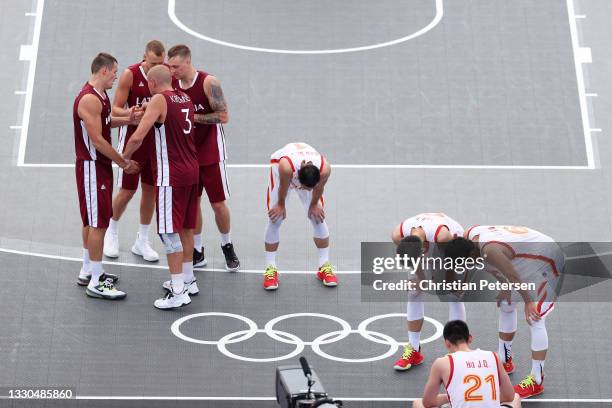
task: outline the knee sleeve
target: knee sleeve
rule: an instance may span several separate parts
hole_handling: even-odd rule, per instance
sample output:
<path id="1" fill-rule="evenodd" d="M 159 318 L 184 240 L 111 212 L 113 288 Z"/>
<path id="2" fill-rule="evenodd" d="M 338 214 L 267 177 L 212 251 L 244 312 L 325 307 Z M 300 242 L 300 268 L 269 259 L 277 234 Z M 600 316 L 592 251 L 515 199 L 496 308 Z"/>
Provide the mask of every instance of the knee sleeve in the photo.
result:
<path id="1" fill-rule="evenodd" d="M 266 229 L 265 236 L 265 243 L 272 244 L 278 243 L 280 239 L 280 227 L 283 221 L 282 219 L 273 222 L 270 220 L 268 221 L 268 225 Z"/>
<path id="2" fill-rule="evenodd" d="M 183 251 L 183 249 L 179 234 L 177 233 L 162 233 L 164 234 L 159 234 L 161 239 L 165 246 L 166 254 L 178 253 Z"/>
<path id="3" fill-rule="evenodd" d="M 449 321 L 457 320 L 466 321 L 466 315 L 465 306 L 463 302 L 457 302 L 451 301 L 453 302 L 448 302 L 449 310 Z"/>
<path id="4" fill-rule="evenodd" d="M 415 296 L 410 298 L 407 304 L 407 321 L 413 321 L 420 320 L 424 318 L 424 303 L 420 296 Z"/>
<path id="5" fill-rule="evenodd" d="M 531 338 L 531 350 L 535 351 L 548 350 L 548 339 L 547 330 L 545 326 L 545 318 L 542 318 L 541 320 L 533 322 L 530 326 Z"/>
<path id="6" fill-rule="evenodd" d="M 311 219 L 310 221 L 313 227 L 313 237 L 319 239 L 325 239 L 329 237 L 329 234 L 328 227 L 325 221 L 321 223 L 317 223 L 313 220 Z"/>
<path id="7" fill-rule="evenodd" d="M 512 333 L 516 332 L 517 328 L 517 316 L 516 305 L 515 303 L 509 304 L 505 301 L 502 301 L 499 307 L 499 316 L 498 321 L 499 331 L 505 333 Z"/>

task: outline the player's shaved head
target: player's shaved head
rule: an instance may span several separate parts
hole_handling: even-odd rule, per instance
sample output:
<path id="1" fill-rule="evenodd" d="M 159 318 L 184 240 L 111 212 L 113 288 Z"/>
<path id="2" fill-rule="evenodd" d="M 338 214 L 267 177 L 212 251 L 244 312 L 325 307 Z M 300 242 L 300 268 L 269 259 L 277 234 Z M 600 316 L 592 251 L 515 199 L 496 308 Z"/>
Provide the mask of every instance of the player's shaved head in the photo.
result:
<path id="1" fill-rule="evenodd" d="M 163 65 L 159 65 L 151 68 L 148 73 L 148 77 L 153 80 L 159 85 L 171 85 L 171 74 L 169 68 Z"/>

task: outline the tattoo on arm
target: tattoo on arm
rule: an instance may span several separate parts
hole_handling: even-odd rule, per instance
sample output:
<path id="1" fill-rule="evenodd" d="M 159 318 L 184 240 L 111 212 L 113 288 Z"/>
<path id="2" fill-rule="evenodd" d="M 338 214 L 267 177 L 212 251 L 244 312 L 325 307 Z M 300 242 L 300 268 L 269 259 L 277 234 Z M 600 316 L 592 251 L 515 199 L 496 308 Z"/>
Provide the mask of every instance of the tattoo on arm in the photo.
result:
<path id="1" fill-rule="evenodd" d="M 215 113 L 205 114 L 197 114 L 195 115 L 195 119 L 196 123 L 207 124 L 216 124 L 223 123 L 222 119 L 219 116 L 215 111 Z"/>
<path id="2" fill-rule="evenodd" d="M 210 105 L 213 111 L 217 112 L 221 111 L 223 112 L 227 111 L 227 107 L 225 99 L 223 93 L 222 89 L 219 83 L 215 81 L 215 82 L 211 84 L 210 89 L 211 94 L 209 100 Z"/>

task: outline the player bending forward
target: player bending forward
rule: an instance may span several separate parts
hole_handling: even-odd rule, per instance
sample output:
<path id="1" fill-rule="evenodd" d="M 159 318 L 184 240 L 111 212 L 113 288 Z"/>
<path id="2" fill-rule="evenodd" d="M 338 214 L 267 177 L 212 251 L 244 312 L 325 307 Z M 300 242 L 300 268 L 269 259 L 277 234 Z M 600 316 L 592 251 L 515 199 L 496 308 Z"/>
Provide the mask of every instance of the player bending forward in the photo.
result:
<path id="1" fill-rule="evenodd" d="M 313 239 L 318 251 L 319 265 L 317 277 L 326 286 L 337 286 L 338 282 L 334 272 L 334 268 L 329 261 L 329 233 L 325 218 L 323 192 L 330 175 L 331 167 L 326 158 L 312 147 L 304 143 L 290 143 L 271 155 L 270 182 L 267 192 L 267 206 L 269 219 L 265 234 L 265 251 L 267 268 L 264 273 L 264 290 L 274 290 L 278 288 L 278 271 L 276 261 L 276 252 L 279 246 L 281 225 L 286 216 L 286 200 L 293 191 L 297 194 L 313 227 Z"/>
<path id="2" fill-rule="evenodd" d="M 418 257 L 422 254 L 426 257 L 442 257 L 442 246 L 464 233 L 463 227 L 456 221 L 443 213 L 422 213 L 406 219 L 395 228 L 392 233 L 392 240 L 398 246 L 397 253 L 401 255 L 408 254 L 415 248 L 420 249 L 414 255 Z M 408 371 L 412 366 L 421 364 L 424 360 L 424 356 L 421 352 L 420 345 L 420 339 L 424 318 L 424 306 L 423 293 L 419 291 L 411 291 L 409 295 L 407 306 L 407 322 L 409 343 L 404 348 L 401 358 L 394 363 L 394 369 L 400 371 Z M 466 320 L 466 314 L 463 302 L 457 301 L 449 301 L 449 320 Z M 433 272 L 420 267 L 412 277 L 418 281 L 426 279 L 425 274 Z"/>
<path id="3" fill-rule="evenodd" d="M 510 407 L 517 408 L 521 407 L 520 397 L 515 393 L 508 375 L 499 365 L 499 357 L 494 352 L 477 349 L 473 350 L 469 348 L 472 340 L 467 324 L 462 321 L 456 320 L 447 322 L 443 331 L 444 343 L 449 352 L 446 356 L 436 359 L 431 368 L 429 377 L 424 390 L 423 398 L 414 402 L 413 407 L 417 408 L 430 407 L 437 407 L 449 403 L 452 408 L 466 408 L 470 407 L 485 408 Z M 441 384 L 446 388 L 446 394 L 438 394 Z"/>
<path id="4" fill-rule="evenodd" d="M 516 303 L 522 299 L 525 304 L 525 317 L 531 333 L 532 366 L 531 371 L 514 389 L 521 398 L 526 398 L 540 394 L 544 391 L 544 364 L 548 347 L 548 336 L 545 324 L 546 316 L 553 310 L 558 288 L 559 277 L 564 268 L 564 254 L 553 239 L 540 232 L 525 227 L 503 226 L 476 226 L 468 229 L 462 238 L 457 238 L 446 246 L 446 257 L 484 257 L 486 261 L 487 271 L 492 273 L 498 280 L 515 284 L 526 283 L 535 284 L 536 290 L 531 291 L 507 292 L 501 293 L 498 301 L 499 315 L 499 352 L 502 358 L 505 371 L 510 374 L 515 368 L 512 359 L 512 342 L 517 329 L 517 316 Z"/>

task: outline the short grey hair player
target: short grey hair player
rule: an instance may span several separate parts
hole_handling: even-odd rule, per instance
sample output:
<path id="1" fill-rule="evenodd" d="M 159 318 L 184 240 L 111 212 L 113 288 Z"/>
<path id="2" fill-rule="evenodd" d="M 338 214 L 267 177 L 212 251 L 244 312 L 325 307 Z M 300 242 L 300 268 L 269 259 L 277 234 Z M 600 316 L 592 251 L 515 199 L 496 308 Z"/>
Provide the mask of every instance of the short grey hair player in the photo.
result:
<path id="1" fill-rule="evenodd" d="M 154 125 L 162 130 L 155 132 L 157 165 L 158 231 L 165 246 L 171 280 L 163 285 L 169 291 L 166 296 L 154 302 L 154 306 L 160 309 L 174 309 L 191 303 L 189 295 L 198 293 L 192 262 L 193 230 L 195 223 L 195 211 L 197 204 L 196 190 L 197 184 L 197 160 L 192 130 L 193 124 L 193 105 L 189 97 L 182 92 L 172 88 L 171 74 L 167 66 L 155 66 L 149 72 L 148 78 L 149 88 L 153 96 L 138 127 L 130 139 L 124 150 L 124 157 L 128 158 L 135 152 Z"/>

